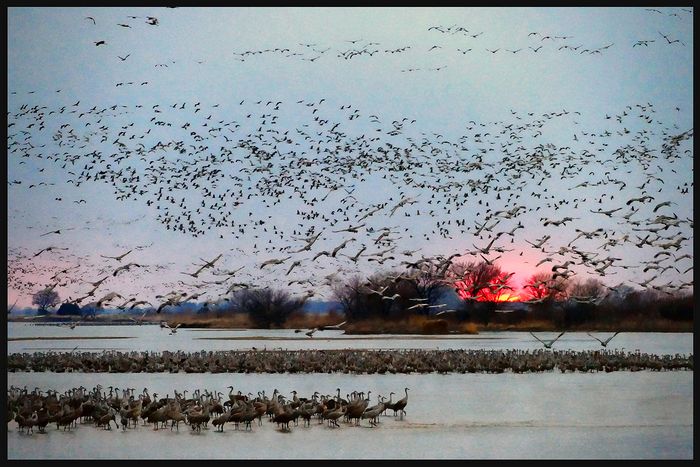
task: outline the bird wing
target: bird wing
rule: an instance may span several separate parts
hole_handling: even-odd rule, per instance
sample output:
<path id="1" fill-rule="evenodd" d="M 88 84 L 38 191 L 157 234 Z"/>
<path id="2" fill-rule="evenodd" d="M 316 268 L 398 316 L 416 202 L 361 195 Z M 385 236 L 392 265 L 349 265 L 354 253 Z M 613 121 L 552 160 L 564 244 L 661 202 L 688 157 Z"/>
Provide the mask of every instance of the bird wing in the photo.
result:
<path id="1" fill-rule="evenodd" d="M 594 336 L 587 332 L 588 335 L 592 337 L 598 341 L 602 344 L 604 342 L 602 341 L 598 338 L 595 336 Z"/>
<path id="2" fill-rule="evenodd" d="M 620 331 L 615 332 L 611 337 L 609 337 L 605 342 L 605 344 L 609 343 L 617 334 L 619 334 Z"/>
<path id="3" fill-rule="evenodd" d="M 545 342 L 543 341 L 531 332 L 529 333 L 534 337 L 540 342 L 543 344 L 545 344 Z"/>

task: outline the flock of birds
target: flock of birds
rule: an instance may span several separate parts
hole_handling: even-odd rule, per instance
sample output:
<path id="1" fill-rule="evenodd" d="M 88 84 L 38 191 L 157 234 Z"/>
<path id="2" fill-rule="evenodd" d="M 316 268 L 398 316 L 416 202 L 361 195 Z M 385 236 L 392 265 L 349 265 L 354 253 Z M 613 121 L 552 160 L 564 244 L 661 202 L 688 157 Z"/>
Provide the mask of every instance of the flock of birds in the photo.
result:
<path id="1" fill-rule="evenodd" d="M 582 372 L 693 369 L 693 355 L 658 355 L 607 348 L 581 351 L 566 350 L 560 351 L 550 350 L 554 340 L 542 340 L 545 348 L 534 350 L 466 350 L 402 349 L 286 350 L 278 349 L 222 351 L 178 352 L 124 352 L 114 351 L 92 352 L 88 351 L 15 353 L 8 356 L 8 372 L 142 373 L 283 373 L 287 374 L 312 373 L 374 374 L 487 373 L 520 373 L 554 371 L 569 372 L 578 371 Z"/>
<path id="2" fill-rule="evenodd" d="M 155 295 L 151 300 L 109 292 L 97 297 L 98 289 L 125 276 L 133 284 L 149 272 L 158 275 L 171 265 L 127 261 L 144 246 L 132 246 L 110 255 L 78 256 L 57 242 L 76 231 L 99 228 L 90 225 L 50 228 L 36 236 L 51 243 L 33 252 L 21 247 L 9 248 L 8 273 L 10 286 L 27 294 L 35 292 L 38 284 L 26 276 L 44 275 L 48 287 L 87 284 L 91 287 L 68 301 L 79 304 L 91 297 L 99 307 L 116 298 L 126 299 L 120 308 L 151 303 L 159 311 L 216 290 L 213 297 L 223 297 L 235 290 L 287 278 L 287 286 L 304 287 L 308 297 L 364 264 L 407 269 L 410 273 L 432 264 L 444 268 L 460 257 L 496 261 L 494 254 L 510 251 L 502 242 L 515 243 L 516 231 L 545 226 L 551 232 L 537 239 L 516 237 L 543 255 L 535 267 L 551 261 L 553 273 L 570 278 L 580 268 L 598 277 L 614 275 L 616 269 L 656 273 L 638 282 L 641 287 L 667 291 L 692 288 L 692 280 L 660 282 L 667 270 L 684 276 L 692 272 L 692 255 L 688 251 L 693 221 L 668 210 L 692 196 L 692 179 L 673 188 L 662 177 L 691 160 L 693 130 L 679 131 L 654 119 L 655 107 L 648 103 L 629 106 L 613 118 L 620 124 L 597 133 L 575 128 L 577 112 L 564 110 L 541 115 L 512 113 L 513 122 L 467 123 L 468 132 L 457 141 L 423 133 L 418 140 L 406 133 L 416 120 L 394 120 L 386 130 L 377 116 L 370 116 L 376 131 L 351 136 L 352 129 L 317 112 L 324 107 L 322 101 L 296 103 L 313 118 L 297 129 L 276 130 L 278 102 L 254 102 L 251 107 L 263 110 L 245 133 L 236 119 L 209 128 L 213 113 L 197 121 L 185 116 L 186 103 L 170 105 L 170 118 L 156 104 L 149 110 L 124 106 L 60 109 L 24 105 L 9 114 L 8 150 L 13 164 L 31 164 L 35 173 L 58 169 L 76 189 L 90 181 L 113 188 L 116 200 L 139 202 L 155 208 L 163 228 L 195 237 L 214 236 L 253 243 L 251 252 L 230 248 L 180 274 L 200 282 L 170 281 L 163 286 L 181 289 Z M 472 236 L 474 250 L 414 258 L 418 250 L 399 249 L 403 241 L 430 241 Z M 565 147 L 538 140 L 546 126 L 558 120 L 573 127 L 582 140 L 576 150 L 570 140 Z M 399 188 L 385 199 L 367 200 L 361 189 L 371 178 Z M 169 126 L 167 137 L 138 129 L 134 123 L 151 114 L 151 123 Z M 623 263 L 614 248 L 631 245 L 640 250 L 637 263 Z M 278 227 L 274 217 L 281 210 L 297 222 L 289 229 Z M 9 180 L 10 189 L 40 189 L 39 184 Z M 563 194 L 545 186 L 554 178 L 569 189 Z M 54 125 L 54 145 L 40 144 L 34 138 L 50 134 Z M 347 105 L 348 121 L 361 118 L 359 110 Z M 185 118 L 182 138 L 177 137 L 176 125 Z M 233 258 L 235 267 L 229 270 L 219 267 Z M 243 120 L 253 119 L 255 113 L 245 110 Z M 188 143 L 188 130 L 200 144 Z M 191 107 L 196 113 L 204 107 L 198 102 Z M 248 257 L 274 257 L 252 262 Z M 572 223 L 576 234 L 566 238 Z M 72 121 L 77 113 L 82 129 Z M 59 117 L 66 111 L 68 124 Z M 628 126 L 641 128 L 633 133 Z"/>
<path id="3" fill-rule="evenodd" d="M 342 418 L 348 425 L 361 426 L 361 420 L 367 420 L 369 427 L 377 427 L 380 422 L 380 416 L 391 410 L 394 416 L 403 420 L 408 402 L 408 388 L 404 388 L 405 396 L 393 402 L 394 391 L 390 393 L 388 399 L 378 395 L 378 403 L 370 406 L 371 392 L 355 391 L 342 398 L 338 387 L 335 395 L 324 395 L 316 391 L 308 397 L 297 397 L 297 391 L 291 391 L 291 397 L 286 397 L 275 388 L 271 397 L 266 396 L 265 391 L 258 392 L 257 398 L 251 394 L 234 394 L 232 385 L 226 399 L 221 391 L 195 390 L 188 399 L 187 390 L 160 398 L 156 392 L 151 396 L 146 388 L 136 397 L 134 388 L 120 389 L 111 386 L 107 388 L 98 385 L 88 392 L 83 386 L 60 393 L 54 390 L 43 391 L 37 388 L 30 392 L 25 388 L 11 386 L 8 392 L 8 423 L 14 420 L 21 431 L 32 434 L 35 426 L 39 433 L 45 433 L 47 425 L 55 423 L 57 429 L 70 430 L 79 424 L 90 423 L 97 427 L 109 430 L 113 421 L 116 427 L 124 430 L 137 428 L 141 420 L 142 425 L 153 424 L 153 430 L 167 428 L 179 430 L 180 421 L 196 432 L 209 429 L 209 423 L 215 431 L 223 432 L 225 424 L 230 423 L 237 429 L 253 430 L 254 425 L 263 426 L 263 416 L 285 431 L 290 431 L 290 422 L 297 426 L 301 418 L 305 427 L 310 427 L 314 419 L 320 424 L 327 423 L 329 428 L 340 428 L 338 421 Z"/>
<path id="4" fill-rule="evenodd" d="M 231 53 L 233 61 L 242 63 L 261 57 L 280 57 L 310 63 L 331 59 L 358 62 L 360 57 L 381 57 L 385 59 L 414 52 L 427 53 L 431 55 L 442 52 L 462 56 L 480 52 L 494 55 L 498 53 L 515 55 L 519 53 L 540 54 L 547 53 L 543 51 L 567 52 L 580 55 L 586 54 L 591 55 L 601 54 L 616 44 L 595 45 L 587 44 L 570 35 L 559 35 L 550 31 L 531 31 L 516 46 L 506 47 L 497 47 L 489 46 L 489 41 L 494 39 L 494 35 L 482 30 L 477 31 L 464 26 L 455 25 L 431 25 L 425 29 L 442 39 L 449 39 L 438 44 L 407 44 L 383 45 L 379 42 L 362 38 L 339 41 L 341 45 L 313 43 L 297 43 L 279 47 L 243 50 L 237 50 Z M 95 27 L 121 27 L 125 35 L 131 32 L 125 29 L 144 28 L 166 24 L 152 16 L 139 16 L 127 15 L 127 21 L 106 26 L 101 20 L 99 26 L 94 16 L 84 17 Z M 629 45 L 633 48 L 639 46 L 648 48 L 649 44 L 674 45 L 687 46 L 681 40 L 658 30 L 658 36 L 635 40 Z M 693 10 L 681 8 L 667 13 L 654 9 L 645 9 L 649 15 L 659 13 L 666 16 L 673 16 L 680 20 L 692 19 Z M 449 65 L 434 67 L 412 67 L 401 69 L 401 72 L 428 71 L 440 71 Z M 182 62 L 182 60 L 167 59 L 154 64 L 155 68 L 163 69 Z M 103 47 L 119 46 L 119 42 L 113 44 L 103 40 L 92 41 L 96 47 Z M 129 58 L 130 53 L 123 56 L 117 54 L 116 58 L 123 62 Z M 116 86 L 135 85 L 134 81 L 117 83 Z M 205 59 L 196 59 L 193 61 L 199 65 L 207 63 Z M 147 85 L 148 81 L 139 84 Z"/>
<path id="5" fill-rule="evenodd" d="M 8 251 L 8 286 L 27 298 L 42 288 L 60 291 L 65 302 L 92 308 L 111 306 L 136 312 L 139 305 L 160 312 L 189 302 L 220 303 L 237 290 L 269 285 L 284 286 L 308 298 L 326 295 L 342 278 L 370 269 L 390 268 L 410 278 L 431 267 L 443 271 L 458 260 L 494 262 L 512 250 L 536 268 L 544 265 L 556 277 L 607 277 L 633 270 L 639 287 L 664 293 L 692 290 L 692 218 L 687 210 L 692 194 L 693 131 L 659 119 L 654 104 L 640 101 L 603 118 L 596 128 L 583 128 L 579 110 L 558 109 L 543 113 L 511 111 L 507 118 L 492 122 L 463 121 L 456 136 L 428 131 L 412 116 L 381 116 L 329 98 L 290 100 L 274 98 L 208 103 L 180 101 L 171 103 L 94 105 L 81 102 L 48 106 L 26 102 L 8 111 L 8 191 L 26 196 L 30 189 L 76 215 L 27 227 L 41 231 L 26 238 L 33 247 L 11 245 Z M 114 250 L 80 253 L 92 231 L 138 228 L 138 221 L 119 227 L 111 219 L 88 219 L 94 203 L 86 193 L 90 187 L 104 187 L 128 209 L 132 202 L 149 211 L 166 231 L 203 240 L 222 240 L 249 247 L 223 248 L 185 270 L 167 258 L 167 245 L 114 245 Z M 489 54 L 538 52 L 542 46 L 578 53 L 603 53 L 615 44 L 575 45 L 569 36 L 533 30 L 526 35 L 533 45 L 489 49 Z M 474 41 L 485 39 L 489 33 L 455 25 L 433 25 L 428 33 Z M 162 27 L 167 21 L 153 16 L 132 16 L 115 26 L 121 29 Z M 358 49 L 338 53 L 347 60 L 381 45 L 358 38 L 347 42 Z M 661 30 L 659 39 L 641 38 L 636 45 L 648 46 L 655 41 L 672 46 L 685 45 Z M 262 53 L 295 53 L 288 48 L 235 52 L 243 60 Z M 311 53 L 331 53 L 313 42 L 299 45 Z M 130 60 L 137 51 L 118 51 L 119 61 Z M 103 26 L 97 14 L 84 19 L 94 27 Z M 8 222 L 25 217 L 17 208 L 8 214 Z M 384 53 L 405 53 L 409 46 L 386 49 Z M 672 10 L 681 20 L 693 10 Z M 530 234 L 544 227 L 547 233 L 533 240 Z M 472 245 L 475 249 L 450 246 L 458 242 Z M 434 44 L 428 52 L 435 53 L 444 46 Z M 111 45 L 102 40 L 95 40 L 99 48 Z"/>

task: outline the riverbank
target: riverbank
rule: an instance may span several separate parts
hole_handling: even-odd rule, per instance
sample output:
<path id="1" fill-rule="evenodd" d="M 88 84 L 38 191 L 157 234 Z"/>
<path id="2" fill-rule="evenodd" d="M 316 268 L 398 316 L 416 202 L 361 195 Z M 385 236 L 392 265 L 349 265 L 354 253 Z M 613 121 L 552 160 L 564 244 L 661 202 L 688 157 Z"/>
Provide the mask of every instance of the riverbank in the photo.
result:
<path id="1" fill-rule="evenodd" d="M 462 322 L 452 319 L 439 319 L 413 315 L 406 319 L 388 320 L 374 318 L 355 322 L 347 322 L 341 327 L 345 334 L 354 335 L 379 334 L 419 334 L 430 335 L 453 334 L 477 334 L 481 332 L 513 331 L 528 332 L 560 331 L 599 332 L 694 332 L 693 321 L 682 321 L 657 318 L 626 320 L 618 322 L 597 322 L 593 321 L 565 326 L 559 325 L 551 321 L 530 319 L 514 323 L 492 321 L 488 323 Z M 246 314 L 221 315 L 188 313 L 169 314 L 163 313 L 138 319 L 130 315 L 99 315 L 93 318 L 81 320 L 77 317 L 57 316 L 51 315 L 29 319 L 14 318 L 7 321 L 51 325 L 67 325 L 72 322 L 78 322 L 77 326 L 90 325 L 157 325 L 164 320 L 172 327 L 179 324 L 180 328 L 233 330 L 234 329 L 257 329 Z M 312 329 L 336 325 L 346 320 L 342 315 L 335 313 L 294 315 L 287 319 L 283 325 L 272 329 L 293 329 L 305 332 Z"/>

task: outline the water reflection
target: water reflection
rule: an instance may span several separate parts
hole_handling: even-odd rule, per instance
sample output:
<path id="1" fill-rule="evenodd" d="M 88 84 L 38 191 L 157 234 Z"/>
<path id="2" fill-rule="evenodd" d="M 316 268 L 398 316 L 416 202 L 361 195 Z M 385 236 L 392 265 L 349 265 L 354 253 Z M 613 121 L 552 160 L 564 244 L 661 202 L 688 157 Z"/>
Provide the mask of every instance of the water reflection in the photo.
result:
<path id="1" fill-rule="evenodd" d="M 235 431 L 229 423 L 220 434 L 210 428 L 197 435 L 188 429 L 153 431 L 149 425 L 134 429 L 105 431 L 83 424 L 72 432 L 56 431 L 55 425 L 49 426 L 45 435 L 23 435 L 17 432 L 15 422 L 8 424 L 8 455 L 9 459 L 62 458 L 174 458 L 192 459 L 231 458 L 501 458 L 692 458 L 693 424 L 692 371 L 643 372 L 436 375 L 252 374 L 120 374 L 8 373 L 8 385 L 48 388 L 64 391 L 81 385 L 91 389 L 94 385 L 144 388 L 162 395 L 197 389 L 228 392 L 228 385 L 247 394 L 265 390 L 268 395 L 276 388 L 289 398 L 293 389 L 306 398 L 315 391 L 333 395 L 338 387 L 343 395 L 352 391 L 372 391 L 373 403 L 377 394 L 401 393 L 404 387 L 410 387 L 406 418 L 402 421 L 391 416 L 381 417 L 378 428 L 344 426 L 336 429 L 312 423 L 311 427 L 293 427 L 290 433 L 283 434 L 266 420 L 261 428 L 254 425 L 253 432 Z"/>
<path id="2" fill-rule="evenodd" d="M 50 326 L 8 322 L 8 353 L 17 353 L 52 350 L 72 350 L 77 344 L 81 350 L 159 351 L 178 350 L 193 352 L 204 349 L 208 350 L 271 349 L 280 348 L 288 350 L 313 349 L 403 349 L 407 348 L 430 349 L 509 349 L 530 350 L 541 348 L 541 344 L 527 332 L 486 332 L 475 335 L 426 336 L 422 335 L 346 335 L 341 331 L 330 330 L 317 332 L 312 339 L 290 330 L 261 330 L 257 329 L 229 330 L 179 329 L 174 336 L 156 326 L 80 326 L 73 330 L 60 326 Z M 661 354 L 693 354 L 693 333 L 620 333 L 607 346 L 608 350 L 640 351 L 644 353 Z M 554 344 L 553 349 L 579 351 L 601 349 L 600 344 L 584 332 L 568 332 Z M 542 338 L 555 337 L 558 333 L 538 333 Z M 600 337 L 607 337 L 613 333 L 591 333 Z M 48 337 L 61 339 L 41 340 Z M 109 339 L 121 336 L 124 339 Z"/>

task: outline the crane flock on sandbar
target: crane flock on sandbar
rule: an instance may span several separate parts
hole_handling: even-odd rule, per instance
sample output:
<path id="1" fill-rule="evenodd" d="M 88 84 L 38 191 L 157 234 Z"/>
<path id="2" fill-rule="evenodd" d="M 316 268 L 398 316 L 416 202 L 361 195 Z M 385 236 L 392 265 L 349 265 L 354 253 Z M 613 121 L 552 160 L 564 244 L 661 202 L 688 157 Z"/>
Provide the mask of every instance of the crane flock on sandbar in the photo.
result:
<path id="1" fill-rule="evenodd" d="M 263 417 L 283 431 L 290 431 L 290 424 L 310 428 L 313 424 L 326 426 L 331 429 L 341 427 L 339 420 L 350 426 L 360 427 L 365 419 L 368 428 L 379 427 L 381 416 L 391 416 L 402 421 L 406 414 L 409 388 L 404 388 L 404 397 L 393 401 L 394 391 L 387 397 L 378 394 L 376 404 L 370 405 L 372 391 L 353 391 L 342 398 L 340 387 L 332 394 L 323 394 L 315 391 L 307 397 L 299 397 L 296 390 L 290 391 L 290 398 L 274 388 L 271 396 L 267 396 L 264 390 L 258 392 L 256 397 L 251 393 L 245 395 L 231 387 L 227 397 L 224 392 L 195 389 L 187 398 L 188 389 L 181 392 L 173 390 L 173 396 L 158 397 L 157 393 L 149 394 L 147 387 L 137 396 L 134 388 L 103 387 L 99 384 L 89 391 L 82 386 L 60 393 L 56 390 L 35 388 L 31 393 L 28 389 L 11 386 L 8 392 L 8 422 L 15 421 L 20 431 L 33 435 L 35 426 L 38 433 L 46 433 L 47 426 L 55 424 L 57 430 L 70 430 L 89 424 L 105 430 L 111 430 L 113 421 L 116 429 L 127 430 L 152 425 L 154 431 L 165 429 L 180 431 L 180 423 L 199 433 L 204 429 L 222 432 L 227 423 L 235 430 L 254 431 L 263 427 Z"/>

